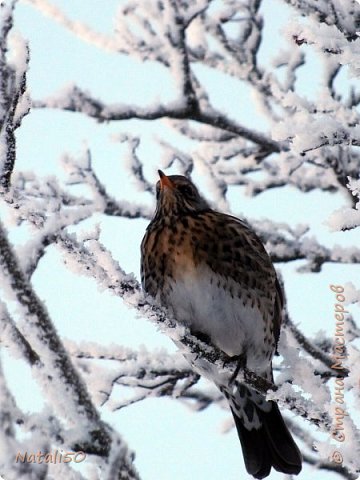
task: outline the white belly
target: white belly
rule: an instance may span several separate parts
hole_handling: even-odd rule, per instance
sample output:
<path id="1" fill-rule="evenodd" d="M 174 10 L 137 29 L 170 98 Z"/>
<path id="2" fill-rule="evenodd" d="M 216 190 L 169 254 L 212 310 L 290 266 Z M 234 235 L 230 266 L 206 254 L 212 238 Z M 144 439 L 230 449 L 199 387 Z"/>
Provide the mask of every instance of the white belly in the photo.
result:
<path id="1" fill-rule="evenodd" d="M 243 304 L 243 299 L 238 296 L 239 286 L 231 280 L 216 276 L 206 265 L 195 270 L 191 269 L 184 272 L 174 280 L 169 281 L 170 288 L 167 295 L 166 303 L 172 306 L 176 319 L 187 325 L 195 332 L 200 332 L 209 336 L 214 344 L 230 356 L 236 356 L 246 353 L 248 367 L 254 370 L 262 370 L 269 362 L 269 358 L 263 353 L 270 348 L 264 342 L 264 319 L 257 306 L 251 307 L 250 302 Z M 232 286 L 233 296 L 228 290 Z"/>

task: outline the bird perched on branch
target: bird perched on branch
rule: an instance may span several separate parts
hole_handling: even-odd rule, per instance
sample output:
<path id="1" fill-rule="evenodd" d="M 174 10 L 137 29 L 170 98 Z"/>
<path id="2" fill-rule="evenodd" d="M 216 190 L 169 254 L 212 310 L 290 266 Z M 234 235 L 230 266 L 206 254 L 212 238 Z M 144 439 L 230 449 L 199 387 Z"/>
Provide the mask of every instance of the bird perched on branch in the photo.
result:
<path id="1" fill-rule="evenodd" d="M 232 216 L 212 210 L 189 179 L 179 175 L 167 176 L 159 170 L 160 179 L 156 186 L 157 205 L 155 214 L 146 231 L 141 247 L 141 276 L 144 290 L 172 311 L 177 322 L 186 325 L 195 336 L 208 340 L 230 357 L 238 358 L 241 365 L 272 382 L 272 358 L 278 342 L 282 318 L 283 294 L 274 267 L 259 238 L 244 222 Z M 210 369 L 194 362 L 195 369 L 213 380 L 228 399 L 242 448 L 246 469 L 254 478 L 261 479 L 269 475 L 272 467 L 285 474 L 298 474 L 301 469 L 302 458 L 300 452 L 283 420 L 277 404 L 243 383 L 223 378 L 214 367 Z"/>

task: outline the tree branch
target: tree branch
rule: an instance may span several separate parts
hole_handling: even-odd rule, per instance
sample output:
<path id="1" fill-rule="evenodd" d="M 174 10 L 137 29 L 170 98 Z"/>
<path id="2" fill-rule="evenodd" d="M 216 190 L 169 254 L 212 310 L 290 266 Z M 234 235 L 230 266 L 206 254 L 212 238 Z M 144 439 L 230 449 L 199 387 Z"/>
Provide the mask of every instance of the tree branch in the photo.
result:
<path id="1" fill-rule="evenodd" d="M 275 399 L 278 388 L 272 383 L 245 368 L 239 370 L 238 362 L 233 360 L 213 345 L 206 343 L 192 335 L 186 327 L 180 326 L 164 308 L 158 306 L 151 297 L 144 295 L 139 284 L 133 276 L 125 273 L 121 268 L 118 263 L 113 260 L 110 253 L 98 242 L 94 240 L 87 242 L 87 246 L 76 241 L 73 236 L 62 235 L 57 242 L 68 259 L 69 265 L 73 264 L 77 272 L 95 279 L 104 288 L 109 289 L 122 298 L 127 305 L 137 310 L 145 317 L 154 322 L 173 340 L 184 347 L 183 353 L 190 363 L 195 362 L 200 359 L 211 366 L 216 365 L 217 369 L 227 375 L 230 380 L 235 372 L 239 372 L 236 381 L 243 381 L 262 394 L 268 394 L 271 389 Z M 322 425 L 323 428 L 330 429 L 331 421 L 328 415 L 320 410 L 314 415 L 314 405 L 310 406 L 309 401 L 302 399 L 300 404 L 301 395 L 295 392 L 291 393 L 287 390 L 285 406 L 316 425 Z M 101 264 L 105 262 L 106 267 Z"/>
<path id="2" fill-rule="evenodd" d="M 39 355 L 35 352 L 28 341 L 19 330 L 15 323 L 11 317 L 4 303 L 0 301 L 0 320 L 1 328 L 0 339 L 0 343 L 10 346 L 12 344 L 16 346 L 15 348 L 19 349 L 24 358 L 28 361 L 30 365 L 35 365 L 40 363 Z"/>
<path id="3" fill-rule="evenodd" d="M 40 359 L 33 364 L 39 369 L 41 376 L 46 377 L 46 392 L 52 396 L 52 404 L 59 414 L 74 423 L 81 422 L 88 431 L 88 439 L 80 438 L 75 442 L 73 448 L 93 453 L 108 456 L 113 438 L 109 428 L 101 421 L 100 417 L 89 396 L 86 387 L 76 371 L 63 346 L 45 308 L 20 269 L 15 255 L 9 243 L 3 227 L 0 223 L 0 264 L 4 282 L 13 293 L 26 319 L 21 328 L 26 330 L 26 336 L 29 343 Z M 137 475 L 130 465 L 126 465 L 124 457 L 124 466 L 134 472 L 133 478 L 137 478 Z"/>
<path id="4" fill-rule="evenodd" d="M 30 104 L 25 94 L 26 88 L 26 73 L 29 61 L 29 52 L 26 43 L 22 45 L 23 50 L 22 55 L 24 59 L 23 65 L 15 64 L 10 63 L 7 55 L 9 48 L 9 33 L 13 25 L 13 11 L 15 7 L 15 1 L 7 1 L 8 5 L 1 4 L 0 17 L 0 64 L 1 68 L 0 83 L 0 144 L 5 145 L 0 154 L 0 187 L 6 192 L 10 185 L 11 176 L 15 165 L 16 153 L 16 145 L 15 130 L 19 127 L 24 116 L 28 114 L 30 110 Z"/>
<path id="5" fill-rule="evenodd" d="M 249 129 L 213 109 L 208 109 L 204 110 L 198 107 L 197 102 L 192 101 L 188 101 L 188 97 L 169 104 L 167 106 L 159 104 L 153 107 L 145 108 L 131 105 L 111 106 L 107 106 L 99 100 L 95 99 L 74 85 L 71 90 L 63 93 L 56 98 L 49 100 L 33 102 L 33 108 L 54 108 L 69 111 L 82 113 L 95 119 L 101 122 L 106 121 L 116 121 L 133 119 L 150 120 L 154 120 L 164 118 L 168 118 L 180 120 L 193 120 L 233 134 L 237 135 L 263 147 L 266 151 L 273 152 L 278 152 L 287 148 L 286 144 L 281 144 L 271 140 L 261 133 Z"/>

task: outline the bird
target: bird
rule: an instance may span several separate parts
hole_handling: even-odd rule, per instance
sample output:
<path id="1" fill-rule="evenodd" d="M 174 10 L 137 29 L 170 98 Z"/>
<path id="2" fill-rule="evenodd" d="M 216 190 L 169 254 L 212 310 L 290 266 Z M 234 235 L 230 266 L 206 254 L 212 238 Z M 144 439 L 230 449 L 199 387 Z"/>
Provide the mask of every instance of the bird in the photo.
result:
<path id="1" fill-rule="evenodd" d="M 185 325 L 194 336 L 215 346 L 230 358 L 239 359 L 239 364 L 273 383 L 272 359 L 278 345 L 283 312 L 284 295 L 273 264 L 260 239 L 247 222 L 231 215 L 213 210 L 190 179 L 181 175 L 166 175 L 158 169 L 159 179 L 156 184 L 156 210 L 147 228 L 141 244 L 141 280 L 143 290 L 171 312 L 179 325 Z M 257 479 L 266 478 L 273 468 L 282 473 L 298 475 L 302 467 L 302 455 L 286 425 L 277 404 L 241 381 L 222 376 L 214 365 L 210 368 L 204 364 L 191 360 L 197 371 L 214 381 L 217 386 L 228 400 L 242 449 L 245 466 L 249 475 Z"/>

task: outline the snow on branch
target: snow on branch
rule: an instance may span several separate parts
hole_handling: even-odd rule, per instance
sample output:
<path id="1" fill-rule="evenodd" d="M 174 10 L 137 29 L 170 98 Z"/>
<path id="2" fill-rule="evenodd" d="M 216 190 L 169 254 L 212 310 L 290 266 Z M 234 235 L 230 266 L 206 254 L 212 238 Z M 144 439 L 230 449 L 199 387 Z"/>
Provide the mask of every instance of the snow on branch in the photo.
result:
<path id="1" fill-rule="evenodd" d="M 190 363 L 196 358 L 215 365 L 231 378 L 238 370 L 240 379 L 262 393 L 266 393 L 268 397 L 276 399 L 284 406 L 327 432 L 331 431 L 332 421 L 329 415 L 324 412 L 323 405 L 331 402 L 331 393 L 327 383 L 330 377 L 339 378 L 339 372 L 332 367 L 333 363 L 331 357 L 319 347 L 317 342 L 308 340 L 291 321 L 288 317 L 281 336 L 280 349 L 282 357 L 282 366 L 276 380 L 277 387 L 246 369 L 242 370 L 237 363 L 228 358 L 215 347 L 196 338 L 183 326 L 177 325 L 170 314 L 155 304 L 153 299 L 144 295 L 138 283 L 133 276 L 125 273 L 104 246 L 95 239 L 79 243 L 75 235 L 63 234 L 58 242 L 63 254 L 67 266 L 74 272 L 88 276 L 96 280 L 100 289 L 106 289 L 121 297 L 128 306 L 137 310 L 143 316 L 154 322 L 180 347 L 180 351 Z M 218 395 L 199 393 L 198 389 L 194 388 L 197 377 L 176 355 L 169 363 L 169 356 L 162 352 L 158 354 L 144 350 L 136 352 L 116 346 L 110 346 L 106 349 L 92 345 L 85 345 L 78 347 L 73 345 L 70 350 L 81 368 L 85 369 L 89 382 L 98 392 L 98 401 L 112 409 L 122 408 L 150 397 L 167 395 L 185 402 L 191 401 L 195 408 L 205 408 L 210 404 L 222 404 Z M 117 399 L 113 389 L 115 385 L 132 388 L 134 393 L 128 398 Z M 359 441 L 359 433 L 350 417 L 347 422 L 348 433 Z M 98 360 L 115 361 L 115 368 L 99 368 Z M 353 465 L 355 460 L 348 450 L 344 465 Z M 340 473 L 352 478 L 349 468 L 345 467 Z M 329 464 L 323 461 L 325 469 L 329 468 Z M 301 386 L 301 390 L 294 389 L 294 385 Z M 347 379 L 347 388 L 352 388 Z M 98 363 L 90 366 L 89 361 Z M 98 380 L 99 377 L 103 378 L 100 385 Z M 328 444 L 323 442 L 324 448 Z M 346 377 L 347 371 L 342 374 Z"/>
<path id="2" fill-rule="evenodd" d="M 337 473 L 338 474 L 347 480 L 356 480 L 357 476 L 349 471 L 349 469 L 330 460 L 320 460 L 316 455 L 316 451 L 315 447 L 316 441 L 315 437 L 309 432 L 304 429 L 297 423 L 296 423 L 291 419 L 287 417 L 286 422 L 290 429 L 294 434 L 298 438 L 306 445 L 309 452 L 302 451 L 303 460 L 310 465 L 314 466 L 320 470 Z"/>
<path id="3" fill-rule="evenodd" d="M 35 229 L 35 235 L 18 251 L 23 260 L 22 268 L 30 276 L 49 245 L 56 242 L 57 238 L 67 226 L 75 225 L 97 212 L 110 216 L 129 218 L 152 218 L 152 210 L 149 206 L 139 205 L 123 200 L 116 199 L 109 194 L 104 184 L 95 171 L 92 164 L 91 152 L 87 149 L 79 159 L 73 159 L 69 156 L 63 156 L 62 163 L 68 175 L 67 186 L 83 185 L 90 190 L 91 196 L 84 197 L 71 195 L 67 190 L 60 186 L 53 177 L 40 181 L 31 174 L 18 174 L 14 176 L 13 184 L 6 198 L 10 205 L 16 205 L 16 209 L 12 210 L 12 217 L 17 224 L 28 223 Z M 307 260 L 306 264 L 300 268 L 304 271 L 319 272 L 325 263 L 360 263 L 360 249 L 356 247 L 345 247 L 337 246 L 330 248 L 323 245 L 313 236 L 306 235 L 308 228 L 300 225 L 296 228 L 291 228 L 284 222 L 278 223 L 268 220 L 257 221 L 248 219 L 249 222 L 264 242 L 273 261 L 277 263 L 299 260 Z M 203 168 L 209 178 L 208 182 L 215 197 L 216 203 L 224 209 L 229 209 L 226 197 L 228 185 L 242 185 L 241 174 L 236 173 L 230 168 L 225 172 L 226 162 L 211 163 L 205 160 L 206 149 L 203 155 L 197 158 L 197 164 L 203 163 Z M 131 174 L 136 177 L 136 182 L 142 190 L 153 193 L 154 188 L 144 174 L 141 161 L 136 153 L 139 140 L 125 136 L 121 140 L 129 142 L 129 159 L 127 163 Z M 183 164 L 183 173 L 189 173 L 193 167 L 193 159 L 162 141 L 160 143 L 164 149 L 164 165 L 169 167 L 176 158 Z M 255 163 L 250 159 L 243 167 L 243 171 L 256 171 Z"/>
<path id="4" fill-rule="evenodd" d="M 360 8 L 358 0 L 348 0 L 344 2 L 341 0 L 285 0 L 289 4 L 297 9 L 303 14 L 309 16 L 313 16 L 319 22 L 330 26 L 333 25 L 342 33 L 349 42 L 356 41 L 359 37 L 358 33 L 360 18 Z"/>
<path id="5" fill-rule="evenodd" d="M 145 108 L 140 106 L 132 105 L 106 105 L 100 100 L 92 97 L 91 94 L 82 90 L 78 86 L 73 86 L 62 91 L 48 99 L 33 102 L 33 108 L 55 108 L 75 112 L 79 112 L 96 119 L 101 122 L 108 121 L 116 121 L 133 119 L 154 120 L 165 118 L 184 120 L 193 120 L 199 123 L 237 135 L 263 147 L 268 153 L 277 152 L 287 148 L 285 142 L 277 142 L 254 130 L 246 127 L 213 108 L 201 109 L 197 103 L 188 102 L 188 97 L 181 98 L 166 105 L 158 104 Z"/>
<path id="6" fill-rule="evenodd" d="M 119 52 L 119 44 L 111 37 L 94 30 L 84 23 L 77 21 L 71 20 L 62 10 L 52 3 L 46 0 L 22 0 L 22 1 L 31 5 L 38 10 L 44 15 L 57 22 L 77 36 L 83 41 L 102 49 L 106 51 L 115 52 Z"/>
<path id="7" fill-rule="evenodd" d="M 105 405 L 112 410 L 118 410 L 132 404 L 150 397 L 163 396 L 168 396 L 179 399 L 188 399 L 189 389 L 199 381 L 199 376 L 191 368 L 182 355 L 170 355 L 165 351 L 148 351 L 143 347 L 136 351 L 114 345 L 110 345 L 105 348 L 94 344 L 82 344 L 78 346 L 74 344 L 70 345 L 70 353 L 86 377 L 87 385 L 91 387 L 93 394 L 101 405 Z M 129 387 L 131 397 L 118 399 L 112 391 L 115 386 Z M 191 395 L 195 395 L 192 400 L 196 400 L 195 393 L 191 391 Z M 98 361 L 103 360 L 103 367 Z M 217 397 L 221 396 L 220 392 L 217 392 Z"/>
<path id="8" fill-rule="evenodd" d="M 65 262 L 68 268 L 75 273 L 85 275 L 96 280 L 101 290 L 109 290 L 122 298 L 126 305 L 137 310 L 144 317 L 156 323 L 177 345 L 181 346 L 181 351 L 190 363 L 196 358 L 210 364 L 216 364 L 217 368 L 231 378 L 239 369 L 238 362 L 232 360 L 214 346 L 207 343 L 193 336 L 185 326 L 177 324 L 170 314 L 156 304 L 152 298 L 144 295 L 139 284 L 133 275 L 126 274 L 102 244 L 95 239 L 80 243 L 73 234 L 62 234 L 58 241 L 59 246 L 63 252 Z M 278 387 L 245 368 L 240 370 L 238 377 L 260 392 L 269 394 L 271 390 L 273 397 L 277 399 L 285 406 L 313 423 L 326 429 L 330 428 L 330 419 L 323 411 L 321 405 L 317 406 L 303 397 L 301 393 L 295 391 L 286 381 L 282 386 Z M 298 377 L 295 368 L 293 380 Z"/>
<path id="9" fill-rule="evenodd" d="M 25 245 L 18 248 L 18 253 L 22 269 L 29 279 L 33 273 L 39 261 L 45 253 L 46 247 L 55 241 L 56 235 L 69 225 L 75 225 L 86 219 L 95 212 L 91 201 L 81 196 L 76 197 L 63 189 L 55 177 L 44 178 L 40 179 L 30 172 L 26 173 L 19 172 L 13 175 L 11 186 L 3 198 L 12 209 L 12 221 L 19 225 L 26 223 L 34 233 Z"/>
<path id="10" fill-rule="evenodd" d="M 360 249 L 356 247 L 346 247 L 336 246 L 331 249 L 322 245 L 313 237 L 306 236 L 307 226 L 300 226 L 296 229 L 291 229 L 287 224 L 262 221 L 252 221 L 252 224 L 264 242 L 271 257 L 274 262 L 286 262 L 303 259 L 308 261 L 306 265 L 301 267 L 301 271 L 306 271 L 319 272 L 325 263 L 344 263 L 355 264 L 360 263 Z"/>
<path id="11" fill-rule="evenodd" d="M 176 130 L 200 142 L 199 148 L 192 153 L 194 157 L 206 155 L 209 164 L 218 161 L 221 149 L 219 169 L 226 172 L 227 146 L 237 142 L 237 169 L 241 164 L 238 159 L 253 159 L 253 167 L 248 171 L 238 170 L 237 184 L 248 186 L 248 191 L 254 195 L 290 184 L 305 192 L 317 188 L 327 191 L 334 191 L 345 186 L 346 175 L 354 176 L 358 169 L 360 155 L 357 148 L 360 144 L 359 113 L 352 107 L 356 102 L 356 92 L 349 92 L 349 100 L 336 90 L 335 79 L 345 64 L 355 69 L 360 55 L 359 42 L 350 40 L 340 32 L 347 32 L 351 36 L 354 31 L 341 2 L 298 2 L 296 6 L 309 16 L 308 21 L 301 25 L 293 21 L 289 22 L 283 34 L 287 43 L 272 61 L 273 71 L 257 62 L 263 34 L 263 20 L 261 12 L 261 2 L 253 0 L 233 1 L 217 8 L 209 8 L 208 2 L 176 2 L 168 0 L 148 6 L 140 2 L 127 1 L 119 7 L 116 27 L 120 34 L 115 37 L 120 46 L 119 50 L 126 54 L 161 63 L 174 78 L 176 93 L 174 100 L 164 104 L 156 100 L 147 107 L 129 104 L 106 104 L 78 86 L 67 88 L 47 99 L 34 102 L 37 108 L 57 108 L 82 113 L 103 122 L 136 119 L 148 120 L 169 119 Z M 256 96 L 254 107 L 259 107 L 269 120 L 269 133 L 263 133 L 240 123 L 213 106 L 206 87 L 196 75 L 197 63 L 223 72 L 247 83 Z M 324 78 L 318 98 L 311 102 L 297 89 L 297 69 L 306 64 L 306 56 L 302 48 L 303 43 L 317 49 L 324 65 Z M 250 176 L 254 171 L 265 172 L 265 178 L 256 181 Z M 208 143 L 202 134 L 194 131 L 193 124 L 205 129 Z M 37 7 L 47 10 L 44 0 L 36 0 Z M 286 69 L 285 80 L 276 74 L 279 69 Z M 323 35 L 318 35 L 319 20 Z M 355 16 L 358 9 L 351 1 Z M 209 144 L 204 152 L 204 141 Z M 271 162 L 263 161 L 271 156 Z"/>
<path id="12" fill-rule="evenodd" d="M 360 226 L 360 179 L 356 180 L 353 178 L 348 177 L 348 182 L 347 186 L 352 195 L 352 196 L 356 198 L 356 202 L 353 208 L 348 207 L 344 207 L 332 213 L 326 223 L 329 227 L 331 231 L 335 231 L 344 230 L 342 231 L 350 230 L 356 228 Z"/>
<path id="13" fill-rule="evenodd" d="M 29 52 L 28 47 L 24 40 L 17 34 L 12 33 L 13 19 L 13 12 L 15 5 L 15 0 L 7 0 L 1 3 L 0 16 L 0 66 L 1 70 L 0 79 L 0 189 L 6 191 L 9 187 L 10 181 L 16 158 L 16 147 L 15 130 L 19 127 L 24 116 L 27 115 L 30 109 L 30 102 L 29 97 L 26 92 L 26 74 L 29 62 Z"/>
<path id="14" fill-rule="evenodd" d="M 93 407 L 82 382 L 78 378 L 44 307 L 29 283 L 28 283 L 18 265 L 16 257 L 8 241 L 4 228 L 0 224 L 0 262 L 2 269 L 2 285 L 7 288 L 7 296 L 15 297 L 27 322 L 23 322 L 20 326 L 27 338 L 38 353 L 40 358 L 39 364 L 48 374 L 51 379 L 53 375 L 49 373 L 54 370 L 64 382 L 64 393 L 60 396 L 54 394 L 54 405 L 61 414 L 67 413 L 68 418 L 73 422 L 78 415 L 84 416 L 91 425 L 99 422 L 99 417 Z M 75 410 L 69 409 L 69 405 L 74 405 Z M 60 397 L 62 400 L 63 404 L 59 403 Z M 50 387 L 54 388 L 51 382 Z M 74 415 L 73 420 L 70 415 Z"/>
<path id="15" fill-rule="evenodd" d="M 1 328 L 0 335 L 0 340 L 2 345 L 9 348 L 12 348 L 13 352 L 18 350 L 23 357 L 28 361 L 30 365 L 34 365 L 40 362 L 39 356 L 32 348 L 28 341 L 19 330 L 14 321 L 10 315 L 8 311 L 5 303 L 0 302 L 0 324 Z"/>
<path id="16" fill-rule="evenodd" d="M 155 120 L 163 117 L 178 118 L 183 118 L 187 116 L 188 112 L 188 106 L 181 101 L 168 104 L 170 105 L 155 104 L 149 107 L 144 107 L 133 105 L 107 105 L 100 100 L 95 98 L 88 92 L 75 85 L 63 89 L 59 92 L 51 97 L 42 101 L 35 101 L 32 105 L 36 108 L 54 108 L 83 113 L 88 116 L 96 119 L 101 122 L 110 121 L 128 120 L 134 118 L 145 120 Z"/>
<path id="17" fill-rule="evenodd" d="M 99 178 L 92 165 L 92 155 L 88 148 L 80 158 L 74 159 L 67 155 L 62 158 L 62 164 L 68 175 L 68 185 L 83 185 L 89 188 L 92 195 L 90 202 L 93 212 L 100 211 L 107 215 L 129 218 L 151 218 L 152 213 L 150 208 L 144 205 L 140 205 L 124 200 L 119 201 L 113 198 L 108 192 L 104 184 Z M 134 153 L 134 145 L 128 147 L 132 152 L 131 160 L 126 163 L 130 164 L 130 169 L 136 177 L 137 182 L 143 186 L 146 191 L 154 190 L 145 178 L 142 171 L 142 166 L 139 164 L 138 159 Z M 74 204 L 79 204 L 80 199 L 74 200 Z M 126 141 L 123 137 L 121 141 Z"/>
<path id="18" fill-rule="evenodd" d="M 51 404 L 57 414 L 64 419 L 68 427 L 81 424 L 82 428 L 78 430 L 69 443 L 77 451 L 86 451 L 107 456 L 111 453 L 115 439 L 118 447 L 122 452 L 122 462 L 120 466 L 128 472 L 129 476 L 124 478 L 138 478 L 129 461 L 130 456 L 124 443 L 120 448 L 121 439 L 102 422 L 99 415 L 90 398 L 85 385 L 73 365 L 54 327 L 44 306 L 21 270 L 16 257 L 7 239 L 7 234 L 0 223 L 0 262 L 2 279 L 1 284 L 9 298 L 16 300 L 19 312 L 22 317 L 17 323 L 17 327 L 30 346 L 36 352 L 37 356 L 33 365 L 34 372 L 47 397 L 51 399 Z"/>
<path id="19" fill-rule="evenodd" d="M 16 424 L 23 421 L 23 417 L 22 412 L 20 412 L 13 396 L 8 387 L 1 361 L 0 362 L 0 432 L 1 452 L 0 457 L 2 473 L 3 475 L 11 474 L 11 478 L 15 478 L 14 473 L 19 477 L 25 474 L 35 474 L 36 469 L 31 463 L 25 464 L 19 464 L 14 462 L 15 455 L 20 449 L 21 444 L 16 438 L 15 429 L 16 431 Z M 42 470 L 47 467 L 44 465 Z"/>

